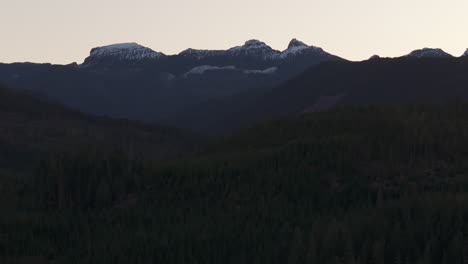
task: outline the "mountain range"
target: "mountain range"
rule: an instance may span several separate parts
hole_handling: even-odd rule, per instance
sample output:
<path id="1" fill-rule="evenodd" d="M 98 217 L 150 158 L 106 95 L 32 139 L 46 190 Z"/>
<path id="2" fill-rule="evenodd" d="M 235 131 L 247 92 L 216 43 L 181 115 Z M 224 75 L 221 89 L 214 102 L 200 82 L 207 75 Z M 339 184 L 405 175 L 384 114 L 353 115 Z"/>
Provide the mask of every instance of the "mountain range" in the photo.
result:
<path id="1" fill-rule="evenodd" d="M 308 68 L 325 61 L 337 61 L 342 59 L 314 46 L 309 46 L 297 40 L 292 40 L 287 49 L 281 52 L 273 49 L 264 43 L 257 40 L 250 40 L 243 45 L 224 51 L 208 51 L 189 49 L 178 55 L 168 56 L 134 43 L 116 44 L 92 49 L 88 58 L 81 64 L 58 65 L 22 63 L 0 64 L 0 81 L 13 88 L 31 91 L 50 100 L 56 101 L 88 113 L 148 121 L 171 120 L 173 115 L 180 113 L 191 107 L 207 101 L 237 94 L 258 87 L 275 86 L 284 81 L 293 77 Z"/>
<path id="2" fill-rule="evenodd" d="M 240 126 L 247 121 L 292 111 L 307 111 L 332 107 L 348 101 L 357 92 L 371 85 L 377 87 L 353 102 L 378 103 L 381 95 L 394 91 L 402 91 L 403 87 L 433 79 L 431 86 L 444 84 L 444 90 L 439 90 L 444 96 L 436 98 L 455 98 L 459 93 L 451 94 L 452 79 L 464 80 L 456 84 L 461 86 L 465 80 L 457 74 L 460 67 L 464 67 L 468 51 L 459 59 L 439 49 L 423 48 L 398 58 L 381 58 L 377 55 L 364 62 L 351 62 L 329 53 L 318 47 L 308 45 L 294 38 L 285 50 L 279 51 L 258 40 L 248 40 L 243 45 L 224 50 L 202 50 L 188 49 L 176 55 L 166 55 L 135 43 L 123 43 L 93 48 L 82 64 L 59 65 L 24 63 L 0 64 L 0 81 L 15 89 L 24 90 L 50 101 L 58 102 L 86 113 L 168 124 L 187 129 L 205 131 L 222 131 Z M 454 73 L 446 70 L 453 67 L 458 67 Z M 420 98 L 425 98 L 425 91 L 420 91 Z M 392 83 L 397 86 L 390 87 L 383 89 Z M 404 92 L 399 97 L 410 96 Z M 446 73 L 446 79 L 441 78 Z M 391 97 L 386 97 L 392 103 Z M 434 72 L 443 74 L 433 75 Z M 290 108 L 283 105 L 295 106 Z"/>
<path id="3" fill-rule="evenodd" d="M 468 177 L 466 173 L 468 154 L 468 102 L 443 102 L 468 98 L 468 56 L 456 58 L 438 49 L 422 49 L 398 58 L 383 58 L 376 56 L 362 62 L 351 62 L 293 40 L 286 51 L 275 51 L 259 41 L 248 41 L 245 45 L 224 51 L 188 51 L 183 55 L 167 56 L 133 43 L 95 48 L 83 64 L 57 65 L 21 63 L 0 65 L 0 80 L 17 90 L 0 87 L 0 255 L 1 263 L 207 263 L 356 263 L 466 263 L 468 219 Z M 95 116 L 89 113 L 149 121 L 160 124 L 148 124 L 139 121 Z M 218 138 L 205 137 L 209 133 L 231 133 Z M 170 128 L 162 123 L 186 129 Z M 204 133 L 189 133 L 188 129 Z"/>
<path id="4" fill-rule="evenodd" d="M 287 48 L 283 51 L 275 50 L 263 42 L 254 39 L 246 41 L 244 45 L 231 48 L 227 50 L 199 50 L 190 48 L 181 52 L 180 54 L 168 56 L 160 52 L 157 52 L 136 43 L 123 43 L 94 48 L 90 51 L 90 56 L 86 58 L 84 62 L 81 66 L 86 67 L 95 66 L 102 67 L 103 65 L 112 66 L 123 63 L 130 63 L 139 64 L 151 62 L 165 64 L 161 68 L 172 69 L 175 73 L 179 73 L 171 61 L 183 61 L 189 65 L 211 64 L 216 65 L 248 66 L 255 68 L 264 65 L 280 65 L 285 59 L 292 59 L 305 56 L 322 57 L 326 57 L 331 56 L 322 49 L 314 46 L 309 46 L 302 42 L 296 39 L 291 40 Z"/>
<path id="5" fill-rule="evenodd" d="M 100 65 L 105 64 L 109 65 L 118 64 L 124 62 L 130 62 L 139 63 L 151 61 L 155 62 L 160 61 L 169 66 L 169 64 L 166 60 L 177 58 L 193 59 L 199 61 L 204 61 L 222 59 L 224 64 L 231 62 L 234 64 L 240 60 L 246 61 L 250 60 L 265 61 L 280 61 L 288 58 L 290 59 L 313 54 L 317 56 L 329 55 L 321 48 L 307 45 L 303 42 L 293 38 L 286 49 L 282 51 L 275 50 L 263 42 L 254 39 L 246 41 L 244 45 L 231 48 L 227 50 L 211 50 L 187 49 L 176 55 L 166 55 L 135 43 L 123 43 L 94 48 L 90 51 L 90 56 L 86 58 L 82 66 L 86 67 L 94 65 Z M 404 56 L 415 57 L 453 57 L 452 55 L 438 48 L 423 48 L 411 52 Z M 468 50 L 462 56 L 468 55 Z"/>

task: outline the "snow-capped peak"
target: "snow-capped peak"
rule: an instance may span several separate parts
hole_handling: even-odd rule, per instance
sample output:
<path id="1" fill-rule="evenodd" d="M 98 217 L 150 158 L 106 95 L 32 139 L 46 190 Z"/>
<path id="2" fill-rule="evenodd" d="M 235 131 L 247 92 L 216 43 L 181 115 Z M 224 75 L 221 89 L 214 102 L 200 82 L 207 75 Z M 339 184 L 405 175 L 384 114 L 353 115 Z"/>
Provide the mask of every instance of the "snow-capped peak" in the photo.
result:
<path id="1" fill-rule="evenodd" d="M 316 54 L 324 54 L 325 52 L 320 48 L 313 46 L 306 45 L 305 43 L 296 39 L 292 39 L 289 44 L 287 49 L 281 52 L 278 56 L 278 58 L 283 59 L 284 59 L 290 56 L 294 56 L 299 54 L 303 54 L 304 52 Z"/>
<path id="2" fill-rule="evenodd" d="M 250 40 L 246 41 L 243 47 L 248 48 L 261 48 L 268 47 L 265 43 L 255 39 Z"/>
<path id="3" fill-rule="evenodd" d="M 142 47 L 142 46 L 136 43 L 132 42 L 130 43 L 121 43 L 113 44 L 105 46 L 95 48 L 94 51 L 101 50 L 116 50 L 129 49 L 133 49 Z"/>
<path id="4" fill-rule="evenodd" d="M 273 74 L 277 72 L 278 68 L 279 67 L 271 67 L 264 70 L 243 70 L 243 73 L 248 74 Z"/>
<path id="5" fill-rule="evenodd" d="M 179 54 L 180 56 L 189 57 L 195 58 L 199 60 L 209 57 L 219 56 L 240 57 L 244 56 L 260 58 L 265 60 L 274 58 L 280 52 L 273 49 L 265 43 L 258 40 L 253 39 L 245 42 L 244 45 L 231 48 L 227 50 L 206 50 L 188 49 L 183 51 Z"/>
<path id="6" fill-rule="evenodd" d="M 296 47 L 310 47 L 304 43 L 303 42 L 298 40 L 294 38 L 294 39 L 291 40 L 288 46 L 288 50 L 289 49 Z"/>
<path id="7" fill-rule="evenodd" d="M 220 57 L 224 56 L 233 57 L 248 57 L 263 60 L 279 60 L 286 59 L 298 55 L 306 55 L 304 54 L 315 56 L 323 56 L 330 55 L 318 47 L 306 45 L 305 43 L 296 39 L 292 39 L 289 44 L 287 49 L 281 52 L 272 48 L 262 41 L 255 39 L 246 41 L 243 46 L 236 46 L 227 50 L 203 50 L 189 49 L 185 50 L 179 54 L 181 56 L 195 58 L 199 60 L 209 57 Z"/>
<path id="8" fill-rule="evenodd" d="M 453 56 L 445 52 L 441 49 L 424 48 L 422 49 L 416 50 L 405 56 L 421 58 L 424 57 L 451 57 Z"/>
<path id="9" fill-rule="evenodd" d="M 179 53 L 179 55 L 186 56 L 199 55 L 197 54 L 203 53 L 209 51 L 207 50 L 200 50 L 189 48 Z"/>
<path id="10" fill-rule="evenodd" d="M 101 59 L 105 58 L 120 61 L 125 61 L 123 60 L 131 61 L 149 59 L 155 59 L 166 56 L 162 53 L 154 51 L 149 48 L 140 45 L 136 43 L 118 43 L 120 44 L 115 44 L 94 48 L 91 50 L 90 55 L 87 60 L 97 59 Z"/>
<path id="11" fill-rule="evenodd" d="M 263 42 L 260 41 L 255 39 L 254 39 L 244 42 L 246 43 L 242 46 L 237 46 L 230 49 L 228 51 L 234 52 L 238 51 L 255 50 L 273 50 L 272 48 Z"/>
<path id="12" fill-rule="evenodd" d="M 265 43 L 258 40 L 253 39 L 245 42 L 244 46 L 239 46 L 231 48 L 232 49 L 227 50 L 227 54 L 231 56 L 244 56 L 257 57 L 265 60 L 274 59 L 280 52 L 271 48 L 271 47 L 266 44 Z"/>

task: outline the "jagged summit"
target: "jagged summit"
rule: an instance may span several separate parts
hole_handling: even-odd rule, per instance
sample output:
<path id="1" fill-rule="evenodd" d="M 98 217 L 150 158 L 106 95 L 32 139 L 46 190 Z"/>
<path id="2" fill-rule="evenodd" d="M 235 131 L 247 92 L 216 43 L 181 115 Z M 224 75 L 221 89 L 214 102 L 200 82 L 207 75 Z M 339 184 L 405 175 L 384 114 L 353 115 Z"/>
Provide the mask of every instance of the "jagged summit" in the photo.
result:
<path id="1" fill-rule="evenodd" d="M 308 45 L 307 45 L 301 41 L 300 41 L 295 38 L 291 40 L 288 46 L 288 50 L 289 49 L 296 47 L 308 47 Z"/>
<path id="2" fill-rule="evenodd" d="M 408 57 L 415 57 L 419 58 L 426 57 L 440 58 L 445 57 L 451 57 L 453 56 L 438 48 L 437 49 L 429 48 L 422 48 L 424 49 L 415 50 L 410 53 L 411 54 L 405 55 Z"/>
<path id="3" fill-rule="evenodd" d="M 280 52 L 273 49 L 269 46 L 263 42 L 255 39 L 245 41 L 244 45 L 231 48 L 227 50 L 203 50 L 193 49 L 189 48 L 179 53 L 180 56 L 189 57 L 195 58 L 200 60 L 209 57 L 219 56 L 240 57 L 246 56 L 247 57 L 252 57 L 260 59 L 271 59 Z"/>
<path id="4" fill-rule="evenodd" d="M 208 71 L 219 71 L 228 70 L 232 71 L 237 70 L 235 66 L 221 66 L 223 67 L 218 66 L 204 65 L 200 65 L 202 66 L 198 66 L 190 70 L 184 74 L 183 75 L 186 79 L 189 75 L 193 75 L 195 74 L 199 75 L 203 74 Z"/>
<path id="5" fill-rule="evenodd" d="M 319 56 L 323 55 L 327 55 L 327 53 L 322 49 L 318 47 L 308 45 L 303 42 L 298 40 L 294 38 L 290 42 L 287 49 L 281 52 L 282 53 L 277 56 L 281 59 L 284 59 L 291 56 L 302 55 L 306 53 L 310 55 Z"/>
<path id="6" fill-rule="evenodd" d="M 115 44 L 94 48 L 91 51 L 90 55 L 83 64 L 83 66 L 96 65 L 110 65 L 122 63 L 139 64 L 140 62 L 157 61 L 163 58 L 169 59 L 176 57 L 192 60 L 202 61 L 209 58 L 210 60 L 221 61 L 232 60 L 254 62 L 258 64 L 274 61 L 289 60 L 298 57 L 318 59 L 327 58 L 331 56 L 320 48 L 314 46 L 310 46 L 295 38 L 290 41 L 287 50 L 281 51 L 272 48 L 264 42 L 256 39 L 247 40 L 243 45 L 233 47 L 226 50 L 215 50 L 195 49 L 189 48 L 173 56 L 167 56 L 161 53 L 133 42 Z M 203 65 L 203 63 L 214 63 L 212 62 L 199 62 Z"/>
<path id="7" fill-rule="evenodd" d="M 281 52 L 273 49 L 269 46 L 263 42 L 255 39 L 253 39 L 245 42 L 244 46 L 237 46 L 227 50 L 228 56 L 242 56 L 253 57 L 262 59 L 266 60 L 273 59 Z"/>
<path id="8" fill-rule="evenodd" d="M 241 46 L 237 46 L 230 49 L 228 51 L 246 50 L 257 49 L 273 50 L 272 48 L 265 43 L 261 41 L 254 39 L 253 39 L 245 42 L 245 44 Z"/>

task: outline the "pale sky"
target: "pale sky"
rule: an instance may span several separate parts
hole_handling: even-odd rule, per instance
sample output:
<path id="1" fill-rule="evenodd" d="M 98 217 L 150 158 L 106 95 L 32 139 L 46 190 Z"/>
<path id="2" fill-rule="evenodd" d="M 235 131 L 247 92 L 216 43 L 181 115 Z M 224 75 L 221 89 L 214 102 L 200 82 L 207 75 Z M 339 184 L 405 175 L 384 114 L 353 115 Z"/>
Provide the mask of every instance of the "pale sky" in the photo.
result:
<path id="1" fill-rule="evenodd" d="M 406 54 L 415 49 L 426 47 L 441 48 L 455 56 L 461 55 L 468 46 L 468 0 L 260 0 L 0 0 L 0 62 L 47 62 L 65 64 L 73 62 L 81 63 L 93 47 L 122 42 L 135 42 L 166 54 L 176 54 L 187 48 L 210 49 L 225 49 L 242 44 L 249 39 L 258 39 L 279 50 L 284 50 L 292 38 L 296 38 L 310 45 L 320 46 L 327 51 L 351 60 L 363 60 L 374 54 L 391 57 Z"/>

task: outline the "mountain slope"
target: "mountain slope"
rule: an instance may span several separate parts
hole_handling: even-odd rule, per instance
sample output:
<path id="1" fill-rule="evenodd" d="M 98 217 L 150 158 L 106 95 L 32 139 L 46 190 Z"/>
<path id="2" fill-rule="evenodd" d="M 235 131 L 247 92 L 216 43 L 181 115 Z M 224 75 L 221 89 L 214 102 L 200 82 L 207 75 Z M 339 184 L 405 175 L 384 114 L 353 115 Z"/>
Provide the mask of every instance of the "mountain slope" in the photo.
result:
<path id="1" fill-rule="evenodd" d="M 20 93 L 0 87 L 0 164 L 2 168 L 25 169 L 32 168 L 40 158 L 59 153 L 72 151 L 100 149 L 109 151 L 120 148 L 132 148 L 136 152 L 144 153 L 150 157 L 162 157 L 173 154 L 188 148 L 192 145 L 191 138 L 177 130 L 160 126 L 148 125 L 133 121 L 112 119 L 108 118 L 91 116 L 54 103 L 45 102 L 25 93 Z"/>
<path id="2" fill-rule="evenodd" d="M 201 131 L 224 131 L 240 127 L 253 121 L 271 117 L 278 114 L 295 113 L 324 110 L 333 107 L 349 105 L 364 105 L 397 104 L 413 102 L 442 102 L 459 99 L 468 99 L 468 74 L 468 61 L 466 57 L 460 58 L 423 58 L 403 57 L 395 59 L 373 59 L 361 62 L 329 62 L 313 67 L 296 78 L 290 80 L 275 88 L 267 87 L 251 93 L 240 94 L 233 97 L 213 101 L 199 105 L 189 111 L 182 112 L 175 118 L 177 126 L 184 127 L 185 124 Z"/>

